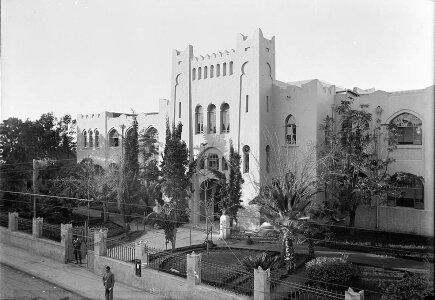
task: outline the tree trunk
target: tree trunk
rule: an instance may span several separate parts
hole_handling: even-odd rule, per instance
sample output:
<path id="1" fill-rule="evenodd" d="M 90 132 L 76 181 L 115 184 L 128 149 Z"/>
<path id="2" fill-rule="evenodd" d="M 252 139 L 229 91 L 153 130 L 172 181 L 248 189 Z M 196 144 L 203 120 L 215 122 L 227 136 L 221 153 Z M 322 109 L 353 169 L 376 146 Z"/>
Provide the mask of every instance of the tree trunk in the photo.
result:
<path id="1" fill-rule="evenodd" d="M 354 236 L 355 234 L 355 223 L 356 213 L 356 209 L 352 209 L 350 212 L 349 225 L 349 232 L 351 236 Z"/>
<path id="2" fill-rule="evenodd" d="M 176 235 L 177 229 L 175 226 L 173 229 L 173 233 L 171 242 L 172 246 L 172 252 L 176 251 L 175 250 L 176 244 Z"/>
<path id="3" fill-rule="evenodd" d="M 108 220 L 108 204 L 105 202 L 102 203 L 103 211 L 103 221 L 105 224 Z"/>
<path id="4" fill-rule="evenodd" d="M 285 241 L 285 258 L 286 264 L 287 274 L 291 274 L 295 269 L 295 256 L 293 244 L 293 240 L 290 237 L 286 236 Z"/>
<path id="5" fill-rule="evenodd" d="M 314 241 L 311 237 L 311 235 L 312 234 L 308 233 L 308 254 L 310 258 L 314 259 L 315 257 Z"/>

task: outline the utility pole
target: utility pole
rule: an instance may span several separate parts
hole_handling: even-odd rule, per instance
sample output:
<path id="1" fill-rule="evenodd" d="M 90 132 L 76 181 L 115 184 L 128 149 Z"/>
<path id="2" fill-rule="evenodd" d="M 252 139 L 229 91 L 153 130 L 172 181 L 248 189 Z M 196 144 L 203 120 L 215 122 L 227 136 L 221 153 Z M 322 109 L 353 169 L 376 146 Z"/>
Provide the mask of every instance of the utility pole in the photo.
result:
<path id="1" fill-rule="evenodd" d="M 37 169 L 37 162 L 34 158 L 33 160 L 33 174 L 32 178 L 33 184 L 33 190 L 34 194 L 38 193 L 37 192 L 37 186 L 36 188 L 38 174 Z M 36 218 L 36 196 L 35 194 L 33 197 L 33 213 L 34 211 L 33 217 Z"/>

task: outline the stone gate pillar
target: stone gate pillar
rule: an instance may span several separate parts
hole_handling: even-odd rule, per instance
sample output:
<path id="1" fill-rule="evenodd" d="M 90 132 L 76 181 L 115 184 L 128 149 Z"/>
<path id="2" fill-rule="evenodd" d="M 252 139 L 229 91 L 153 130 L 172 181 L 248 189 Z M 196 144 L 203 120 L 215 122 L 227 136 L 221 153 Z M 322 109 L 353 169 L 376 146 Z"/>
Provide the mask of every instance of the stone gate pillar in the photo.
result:
<path id="1" fill-rule="evenodd" d="M 64 263 L 67 263 L 72 255 L 73 255 L 72 242 L 72 224 L 61 224 L 61 245 L 64 249 Z"/>
<path id="2" fill-rule="evenodd" d="M 37 218 L 33 218 L 32 221 L 32 235 L 38 238 L 42 236 L 43 230 L 43 218 L 39 218 L 39 217 Z"/>
<path id="3" fill-rule="evenodd" d="M 14 213 L 9 212 L 8 217 L 8 229 L 11 231 L 17 231 L 18 229 L 18 212 L 12 212 Z"/>
<path id="4" fill-rule="evenodd" d="M 147 246 L 145 241 L 141 240 L 140 240 L 135 243 L 135 259 L 140 259 L 143 268 L 147 268 L 148 267 L 149 259 L 149 255 L 147 251 Z"/>
<path id="5" fill-rule="evenodd" d="M 97 256 L 104 256 L 106 255 L 107 243 L 107 231 L 100 230 L 94 232 L 94 255 Z"/>
<path id="6" fill-rule="evenodd" d="M 270 300 L 271 298 L 270 285 L 270 269 L 264 270 L 259 266 L 258 269 L 254 269 L 254 300 Z"/>
<path id="7" fill-rule="evenodd" d="M 201 254 L 197 254 L 193 251 L 191 254 L 187 254 L 187 279 L 188 283 L 192 285 L 196 285 L 201 283 Z"/>
<path id="8" fill-rule="evenodd" d="M 231 237 L 230 218 L 228 215 L 222 215 L 220 218 L 220 238 L 225 240 Z"/>

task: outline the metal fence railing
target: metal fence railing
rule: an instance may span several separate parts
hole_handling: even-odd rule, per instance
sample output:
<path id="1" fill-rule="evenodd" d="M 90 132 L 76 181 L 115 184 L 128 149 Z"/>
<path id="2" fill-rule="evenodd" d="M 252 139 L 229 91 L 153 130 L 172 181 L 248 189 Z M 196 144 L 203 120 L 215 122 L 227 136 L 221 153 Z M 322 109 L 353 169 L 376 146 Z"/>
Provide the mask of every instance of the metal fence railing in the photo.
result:
<path id="1" fill-rule="evenodd" d="M 61 226 L 59 225 L 53 225 L 45 223 L 43 223 L 42 233 L 42 237 L 45 238 L 58 242 L 62 241 L 61 240 Z"/>
<path id="2" fill-rule="evenodd" d="M 254 287 L 254 272 L 246 272 L 239 270 L 210 263 L 202 261 L 201 264 L 201 281 L 206 284 L 240 294 L 251 296 L 253 295 Z"/>
<path id="3" fill-rule="evenodd" d="M 22 218 L 18 217 L 18 231 L 26 232 L 27 233 L 32 234 L 32 220 Z"/>
<path id="4" fill-rule="evenodd" d="M 106 256 L 119 260 L 127 262 L 133 262 L 135 258 L 135 249 L 134 245 L 133 245 L 122 243 L 118 241 L 107 239 L 107 243 Z"/>
<path id="5" fill-rule="evenodd" d="M 8 221 L 9 218 L 7 214 L 0 214 L 0 226 L 5 227 L 7 228 L 9 224 Z"/>
<path id="6" fill-rule="evenodd" d="M 148 266 L 153 269 L 171 274 L 185 278 L 187 277 L 187 259 L 186 254 L 175 254 L 168 251 L 165 251 L 161 249 L 146 246 L 145 250 L 149 256 Z"/>
<path id="7" fill-rule="evenodd" d="M 271 294 L 276 298 L 287 300 L 303 300 L 307 299 L 318 300 L 344 300 L 344 290 L 332 290 L 316 288 L 308 286 L 307 285 L 295 282 L 278 280 L 276 279 L 271 279 Z"/>

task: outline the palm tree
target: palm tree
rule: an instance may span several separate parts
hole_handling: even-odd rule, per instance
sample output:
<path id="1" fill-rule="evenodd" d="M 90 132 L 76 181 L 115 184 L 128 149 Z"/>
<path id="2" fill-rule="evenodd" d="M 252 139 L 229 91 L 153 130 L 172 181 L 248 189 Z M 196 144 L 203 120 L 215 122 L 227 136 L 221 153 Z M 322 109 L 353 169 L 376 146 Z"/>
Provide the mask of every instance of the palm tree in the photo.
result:
<path id="1" fill-rule="evenodd" d="M 271 228 L 263 229 L 262 233 L 266 233 L 272 230 L 279 231 L 281 235 L 283 248 L 282 255 L 286 262 L 287 272 L 290 273 L 295 270 L 295 264 L 294 243 L 301 243 L 305 241 L 307 233 L 306 229 L 307 225 L 307 221 L 310 217 L 309 210 L 311 203 L 311 198 L 319 192 L 318 183 L 315 177 L 300 176 L 297 178 L 293 173 L 287 172 L 282 180 L 274 179 L 271 185 L 261 188 L 259 195 L 249 204 L 257 204 L 261 206 L 262 212 L 265 218 L 271 225 Z"/>

